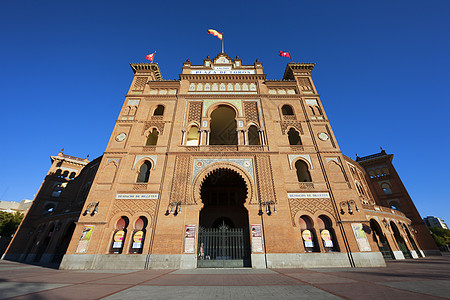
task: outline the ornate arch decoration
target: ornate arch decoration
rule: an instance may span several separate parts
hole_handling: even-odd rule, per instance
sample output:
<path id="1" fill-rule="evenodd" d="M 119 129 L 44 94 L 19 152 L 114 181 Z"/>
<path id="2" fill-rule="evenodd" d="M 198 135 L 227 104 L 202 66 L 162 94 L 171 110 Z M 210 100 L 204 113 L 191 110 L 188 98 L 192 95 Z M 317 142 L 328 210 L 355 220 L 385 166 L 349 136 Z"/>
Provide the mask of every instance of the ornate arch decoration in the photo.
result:
<path id="1" fill-rule="evenodd" d="M 289 162 L 290 166 L 290 169 L 294 169 L 295 168 L 295 164 L 298 160 L 302 160 L 303 161 L 308 165 L 310 171 L 311 169 L 312 171 L 313 167 L 310 155 L 306 154 L 307 155 L 288 155 Z"/>
<path id="2" fill-rule="evenodd" d="M 235 112 L 236 116 L 236 118 L 242 117 L 243 116 L 242 111 L 242 104 L 241 100 L 237 100 L 241 102 L 241 107 L 239 107 L 234 103 L 233 103 L 230 101 L 219 101 L 209 104 L 209 105 L 204 103 L 204 109 L 205 107 L 204 113 L 206 117 L 210 118 L 212 112 L 218 107 L 222 105 L 231 107 Z"/>
<path id="3" fill-rule="evenodd" d="M 260 129 L 260 125 L 255 122 L 256 121 L 252 121 L 248 123 L 246 127 L 247 131 L 251 126 L 256 126 L 259 131 Z"/>
<path id="4" fill-rule="evenodd" d="M 144 132 L 144 135 L 146 139 L 147 139 L 149 135 L 150 135 L 154 128 L 155 129 L 158 131 L 158 135 L 161 135 L 162 134 L 160 128 L 156 127 L 158 126 L 151 125 L 151 126 L 147 128 Z"/>
<path id="5" fill-rule="evenodd" d="M 337 222 L 335 216 L 336 215 L 334 215 L 328 211 L 322 210 L 317 210 L 314 214 L 314 220 L 316 220 L 322 215 L 328 217 L 331 223 L 331 225 L 334 229 L 335 226 L 337 226 Z M 331 206 L 331 203 L 330 204 Z"/>
<path id="6" fill-rule="evenodd" d="M 247 196 L 244 203 L 244 206 L 248 206 L 250 204 L 256 204 L 257 202 L 255 198 L 256 196 L 254 190 L 254 183 L 250 175 L 247 171 L 240 166 L 234 163 L 230 162 L 218 162 L 212 164 L 201 170 L 193 180 L 192 191 L 192 196 L 196 204 L 201 205 L 200 210 L 203 208 L 203 203 L 201 197 L 201 187 L 206 178 L 214 171 L 218 169 L 223 169 L 233 171 L 237 173 L 244 181 L 247 188 Z"/>
<path id="7" fill-rule="evenodd" d="M 153 171 L 156 167 L 157 159 L 158 158 L 157 155 L 136 155 L 135 160 L 133 164 L 132 170 L 136 168 L 136 166 L 140 166 L 145 160 L 149 160 L 151 162 L 152 166 L 151 170 L 152 169 Z M 138 170 L 137 172 L 139 172 Z"/>

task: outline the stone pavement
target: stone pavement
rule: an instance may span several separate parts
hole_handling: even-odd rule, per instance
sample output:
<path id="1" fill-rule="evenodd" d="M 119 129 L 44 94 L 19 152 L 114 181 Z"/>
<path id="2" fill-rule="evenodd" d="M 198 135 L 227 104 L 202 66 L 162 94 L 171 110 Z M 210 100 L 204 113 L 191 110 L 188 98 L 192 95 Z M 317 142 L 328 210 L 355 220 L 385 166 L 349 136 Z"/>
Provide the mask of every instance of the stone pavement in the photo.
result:
<path id="1" fill-rule="evenodd" d="M 431 257 L 409 260 L 387 262 L 387 268 L 346 268 L 314 269 L 205 269 L 183 270 L 96 270 L 77 271 L 59 270 L 7 261 L 0 261 L 0 299 L 138 299 L 259 299 L 386 299 L 450 299 L 450 254 L 446 253 L 441 257 Z"/>

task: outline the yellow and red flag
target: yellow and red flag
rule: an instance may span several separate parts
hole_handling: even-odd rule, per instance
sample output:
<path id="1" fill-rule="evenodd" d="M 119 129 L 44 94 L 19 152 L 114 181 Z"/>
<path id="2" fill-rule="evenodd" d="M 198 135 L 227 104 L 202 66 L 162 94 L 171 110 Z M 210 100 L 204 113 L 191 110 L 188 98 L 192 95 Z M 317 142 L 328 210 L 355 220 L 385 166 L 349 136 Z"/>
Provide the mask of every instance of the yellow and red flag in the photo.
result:
<path id="1" fill-rule="evenodd" d="M 221 40 L 222 40 L 223 36 L 223 34 L 213 29 L 208 29 L 207 32 L 209 34 L 211 34 L 217 37 Z"/>

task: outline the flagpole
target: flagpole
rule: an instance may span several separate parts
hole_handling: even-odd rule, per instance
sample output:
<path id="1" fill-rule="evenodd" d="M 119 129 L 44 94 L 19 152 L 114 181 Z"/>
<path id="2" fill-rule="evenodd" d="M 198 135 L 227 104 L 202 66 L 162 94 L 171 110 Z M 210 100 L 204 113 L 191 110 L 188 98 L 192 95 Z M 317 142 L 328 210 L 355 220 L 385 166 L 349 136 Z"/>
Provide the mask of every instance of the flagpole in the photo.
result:
<path id="1" fill-rule="evenodd" d="M 224 53 L 224 45 L 223 36 L 223 32 L 222 34 L 222 53 Z"/>

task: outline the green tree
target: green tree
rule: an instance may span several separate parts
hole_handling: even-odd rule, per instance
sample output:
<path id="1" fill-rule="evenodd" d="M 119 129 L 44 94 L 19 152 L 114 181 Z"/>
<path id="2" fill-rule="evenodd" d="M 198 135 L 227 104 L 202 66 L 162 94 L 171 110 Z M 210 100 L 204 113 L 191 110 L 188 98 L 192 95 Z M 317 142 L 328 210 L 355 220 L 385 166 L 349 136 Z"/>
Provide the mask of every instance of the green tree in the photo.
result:
<path id="1" fill-rule="evenodd" d="M 18 212 L 12 213 L 4 212 L 0 212 L 0 236 L 12 236 L 15 232 L 20 224 L 24 216 L 23 213 Z"/>
<path id="2" fill-rule="evenodd" d="M 429 227 L 432 236 L 435 242 L 440 249 L 445 249 L 446 244 L 450 244 L 450 230 L 437 227 Z"/>

